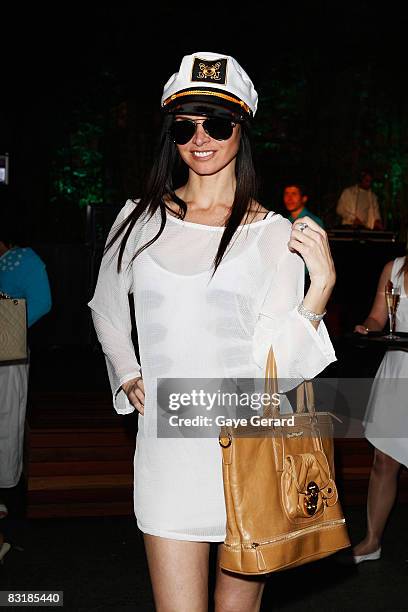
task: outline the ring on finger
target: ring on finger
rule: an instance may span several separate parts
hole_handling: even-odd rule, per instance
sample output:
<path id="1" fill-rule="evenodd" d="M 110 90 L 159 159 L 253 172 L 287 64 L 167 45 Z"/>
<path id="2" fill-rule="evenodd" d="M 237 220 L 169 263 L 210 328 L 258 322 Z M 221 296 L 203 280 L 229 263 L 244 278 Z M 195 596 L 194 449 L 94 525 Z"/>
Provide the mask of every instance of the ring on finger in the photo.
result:
<path id="1" fill-rule="evenodd" d="M 308 224 L 304 222 L 299 222 L 301 223 L 296 224 L 296 229 L 297 229 L 302 232 L 307 228 L 308 228 Z"/>

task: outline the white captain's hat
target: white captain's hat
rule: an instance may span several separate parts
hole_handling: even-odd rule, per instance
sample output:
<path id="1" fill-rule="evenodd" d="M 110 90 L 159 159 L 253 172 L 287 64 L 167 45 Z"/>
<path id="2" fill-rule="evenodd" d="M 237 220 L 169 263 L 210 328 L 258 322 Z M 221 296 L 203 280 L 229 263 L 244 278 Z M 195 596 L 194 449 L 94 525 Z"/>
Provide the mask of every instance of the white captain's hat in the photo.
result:
<path id="1" fill-rule="evenodd" d="M 198 52 L 183 57 L 179 71 L 171 76 L 164 87 L 161 103 L 163 111 L 170 113 L 181 113 L 201 115 L 233 115 L 237 119 L 245 120 L 253 117 L 257 108 L 258 96 L 251 79 L 235 59 L 230 56 L 209 52 Z"/>

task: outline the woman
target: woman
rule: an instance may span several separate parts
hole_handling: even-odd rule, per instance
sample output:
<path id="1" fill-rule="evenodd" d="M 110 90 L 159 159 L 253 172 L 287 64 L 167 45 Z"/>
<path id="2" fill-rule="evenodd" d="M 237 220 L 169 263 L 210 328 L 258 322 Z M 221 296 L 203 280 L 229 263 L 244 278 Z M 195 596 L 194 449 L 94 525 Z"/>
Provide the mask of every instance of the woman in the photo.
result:
<path id="1" fill-rule="evenodd" d="M 408 444 L 406 408 L 406 384 L 405 380 L 408 376 L 408 353 L 401 350 L 393 350 L 386 353 L 378 369 L 370 395 L 365 418 L 365 435 L 375 448 L 374 459 L 369 482 L 367 504 L 367 532 L 365 538 L 353 548 L 355 563 L 379 559 L 381 555 L 381 541 L 386 524 L 396 498 L 398 479 L 401 464 L 408 466 Z M 388 319 L 388 314 L 385 297 L 385 287 L 390 280 L 395 287 L 399 286 L 401 293 L 400 301 L 396 313 L 396 330 L 408 332 L 407 274 L 408 266 L 407 257 L 400 257 L 386 264 L 379 279 L 376 296 L 370 312 L 365 321 L 355 327 L 355 331 L 361 334 L 366 334 L 370 331 L 379 331 L 383 329 Z"/>
<path id="2" fill-rule="evenodd" d="M 15 298 L 25 298 L 27 305 L 27 322 L 29 328 L 51 309 L 50 287 L 44 261 L 29 247 L 18 246 L 21 224 L 12 209 L 12 201 L 6 202 L 0 207 L 0 292 Z M 0 365 L 0 432 L 8 432 L 7 436 L 0 435 L 0 488 L 11 488 L 17 485 L 22 471 L 22 462 L 24 427 L 27 397 L 28 371 L 28 364 Z"/>
<path id="3" fill-rule="evenodd" d="M 27 316 L 28 328 L 48 312 L 51 307 L 51 298 L 48 278 L 44 263 L 31 248 L 18 246 L 21 230 L 21 222 L 14 211 L 12 198 L 6 196 L 0 207 L 0 292 L 14 298 L 25 298 L 27 305 Z M 18 484 L 22 471 L 23 461 L 24 428 L 26 411 L 29 364 L 0 365 L 0 489 L 10 489 Z M 8 515 L 8 508 L 0 498 L 0 519 Z M 4 541 L 0 553 L 0 558 L 11 547 Z"/>
<path id="4" fill-rule="evenodd" d="M 220 450 L 217 438 L 161 438 L 156 435 L 156 400 L 157 379 L 222 378 L 263 378 L 268 348 L 273 343 L 280 378 L 312 378 L 336 358 L 321 318 L 336 279 L 325 232 L 307 216 L 291 230 L 290 222 L 262 207 L 256 200 L 256 185 L 248 136 L 248 124 L 257 107 L 257 95 L 250 79 L 233 57 L 210 53 L 199 53 L 183 57 L 179 72 L 173 75 L 163 88 L 162 107 L 164 119 L 159 148 L 145 195 L 136 203 L 128 200 L 110 234 L 91 306 L 96 331 L 105 353 L 117 412 L 124 414 L 139 410 L 139 425 L 135 457 L 134 494 L 137 523 L 143 533 L 157 611 L 207 611 L 209 542 L 222 542 L 225 537 L 225 511 Z M 264 581 L 247 579 L 218 570 L 215 595 L 216 610 L 259 611 Z M 131 340 L 128 293 L 133 290 L 142 370 L 136 360 Z M 172 175 L 181 165 L 189 170 L 187 182 L 174 190 Z M 297 253 L 302 255 L 310 271 L 311 286 L 303 302 L 304 264 Z"/>

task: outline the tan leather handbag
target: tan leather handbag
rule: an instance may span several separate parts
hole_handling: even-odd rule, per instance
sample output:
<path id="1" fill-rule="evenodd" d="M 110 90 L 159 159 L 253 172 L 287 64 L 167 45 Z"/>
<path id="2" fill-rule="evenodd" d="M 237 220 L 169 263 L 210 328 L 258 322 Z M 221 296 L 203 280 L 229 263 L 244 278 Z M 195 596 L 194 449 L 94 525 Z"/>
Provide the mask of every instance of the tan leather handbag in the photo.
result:
<path id="1" fill-rule="evenodd" d="M 334 479 L 333 423 L 330 412 L 315 412 L 312 383 L 308 382 L 297 388 L 297 404 L 293 425 L 277 424 L 276 419 L 292 416 L 280 414 L 278 408 L 267 407 L 263 413 L 269 424 L 257 425 L 241 425 L 237 427 L 222 427 L 219 438 L 223 459 L 223 476 L 227 518 L 227 530 L 225 542 L 221 548 L 220 564 L 223 569 L 242 574 L 255 575 L 268 573 L 299 565 L 322 558 L 351 545 L 349 539 Z M 265 393 L 277 393 L 276 363 L 271 349 L 268 356 L 265 381 Z M 305 411 L 305 393 L 307 410 Z"/>
<path id="2" fill-rule="evenodd" d="M 0 365 L 6 365 L 26 362 L 28 358 L 27 335 L 27 315 L 26 300 L 12 298 L 4 293 L 0 292 Z"/>

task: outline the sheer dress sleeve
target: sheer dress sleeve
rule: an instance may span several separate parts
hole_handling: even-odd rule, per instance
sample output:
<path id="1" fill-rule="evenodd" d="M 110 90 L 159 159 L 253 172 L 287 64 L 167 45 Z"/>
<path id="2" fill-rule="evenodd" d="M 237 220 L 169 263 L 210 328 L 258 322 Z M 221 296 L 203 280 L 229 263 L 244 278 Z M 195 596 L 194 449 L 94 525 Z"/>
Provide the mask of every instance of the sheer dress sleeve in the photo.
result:
<path id="1" fill-rule="evenodd" d="M 274 352 L 281 391 L 287 391 L 306 379 L 312 379 L 336 359 L 333 347 L 323 320 L 316 330 L 309 320 L 298 313 L 297 308 L 304 296 L 304 262 L 300 256 L 290 252 L 287 244 L 289 240 L 291 226 L 286 222 L 277 241 L 281 255 L 276 264 L 271 264 L 266 275 L 268 278 L 254 333 L 254 360 L 264 372 L 268 352 L 271 344 Z M 264 252 L 263 259 L 268 261 L 268 252 Z"/>
<path id="2" fill-rule="evenodd" d="M 131 337 L 131 322 L 128 295 L 132 289 L 132 267 L 128 265 L 136 249 L 135 242 L 132 238 L 133 232 L 128 240 L 124 254 L 120 273 L 117 272 L 117 248 L 116 244 L 103 256 L 93 298 L 88 304 L 92 311 L 92 317 L 95 330 L 105 356 L 110 384 L 112 389 L 114 409 L 120 414 L 128 414 L 134 411 L 134 407 L 130 403 L 121 387 L 123 383 L 140 376 L 141 371 L 135 353 Z M 128 200 L 126 204 L 121 210 L 113 225 L 108 237 L 108 241 L 123 220 L 128 216 L 135 206 L 134 201 Z"/>

